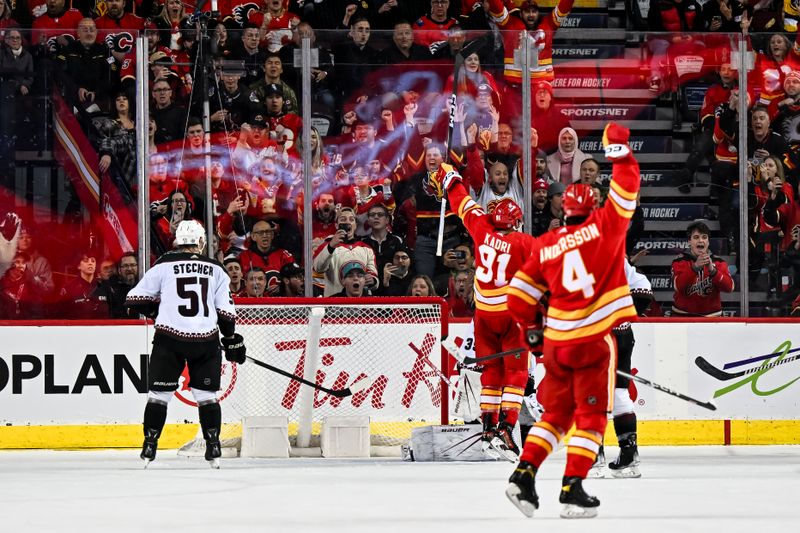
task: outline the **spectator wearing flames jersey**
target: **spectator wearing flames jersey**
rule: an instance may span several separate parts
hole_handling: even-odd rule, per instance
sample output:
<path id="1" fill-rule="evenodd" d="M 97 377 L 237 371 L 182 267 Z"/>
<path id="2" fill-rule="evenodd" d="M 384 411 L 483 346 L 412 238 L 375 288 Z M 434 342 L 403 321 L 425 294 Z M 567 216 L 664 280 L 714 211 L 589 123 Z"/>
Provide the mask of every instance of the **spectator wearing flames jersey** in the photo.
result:
<path id="1" fill-rule="evenodd" d="M 41 14 L 33 21 L 31 39 L 33 47 L 42 46 L 45 54 L 53 53 L 76 38 L 78 24 L 84 16 L 78 10 L 68 8 L 65 0 L 46 0 L 46 11 Z"/>
<path id="2" fill-rule="evenodd" d="M 430 0 L 430 13 L 421 17 L 415 22 L 413 27 L 414 35 L 414 42 L 423 46 L 430 47 L 433 43 L 447 40 L 447 30 L 452 26 L 457 23 L 456 19 L 448 16 L 448 11 L 451 0 Z"/>
<path id="3" fill-rule="evenodd" d="M 521 83 L 521 72 L 514 62 L 514 51 L 519 47 L 519 31 L 527 31 L 532 43 L 539 48 L 538 67 L 531 69 L 530 74 L 532 81 L 544 80 L 552 82 L 554 78 L 554 74 L 552 62 L 552 42 L 554 34 L 569 14 L 574 4 L 574 0 L 560 0 L 553 11 L 545 17 L 541 17 L 537 1 L 527 0 L 520 4 L 519 17 L 511 15 L 501 0 L 489 0 L 489 11 L 499 29 L 502 31 L 505 60 L 504 76 L 507 82 L 518 87 Z"/>
<path id="4" fill-rule="evenodd" d="M 277 295 L 280 287 L 280 271 L 283 266 L 294 262 L 294 258 L 291 253 L 281 248 L 278 248 L 272 245 L 279 227 L 273 221 L 259 220 L 254 224 L 250 234 L 250 243 L 247 249 L 238 256 L 245 276 L 253 267 L 258 267 L 265 272 L 267 284 L 265 294 L 271 296 Z"/>
<path id="5" fill-rule="evenodd" d="M 125 0 L 106 0 L 107 10 L 103 16 L 96 19 L 99 40 L 106 43 L 115 59 L 120 63 L 124 60 L 126 54 L 132 51 L 139 32 L 144 31 L 144 20 L 138 16 L 125 12 Z"/>
<path id="6" fill-rule="evenodd" d="M 711 253 L 709 245 L 710 230 L 705 223 L 698 221 L 689 225 L 687 231 L 689 242 L 689 251 L 684 253 L 673 261 L 671 269 L 674 288 L 674 302 L 672 310 L 674 315 L 706 316 L 722 316 L 721 292 L 733 292 L 734 283 L 726 262 Z"/>

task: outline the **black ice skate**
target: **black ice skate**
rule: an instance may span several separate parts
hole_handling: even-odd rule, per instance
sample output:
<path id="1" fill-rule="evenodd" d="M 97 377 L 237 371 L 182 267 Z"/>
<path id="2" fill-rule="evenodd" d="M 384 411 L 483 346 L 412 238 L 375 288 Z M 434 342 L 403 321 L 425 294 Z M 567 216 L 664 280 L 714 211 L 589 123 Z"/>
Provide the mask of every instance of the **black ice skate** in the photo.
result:
<path id="1" fill-rule="evenodd" d="M 597 509 L 600 504 L 599 500 L 595 497 L 588 495 L 582 487 L 582 482 L 581 478 L 573 476 L 568 477 L 564 476 L 562 483 L 562 489 L 560 495 L 559 500 L 564 506 L 560 514 L 561 518 L 592 518 L 597 516 Z"/>
<path id="2" fill-rule="evenodd" d="M 481 438 L 481 447 L 483 452 L 492 459 L 500 459 L 500 454 L 492 445 L 492 441 L 497 438 L 497 426 L 492 422 L 491 415 L 485 414 L 483 416 L 483 432 Z"/>
<path id="3" fill-rule="evenodd" d="M 150 463 L 155 459 L 157 450 L 159 430 L 149 429 L 146 431 L 141 453 L 140 452 L 140 457 L 144 462 L 144 468 L 146 469 Z"/>
<path id="4" fill-rule="evenodd" d="M 620 439 L 620 453 L 616 460 L 608 464 L 611 475 L 616 478 L 640 478 L 641 474 L 638 468 L 639 464 L 638 448 L 636 442 L 636 433 Z"/>
<path id="5" fill-rule="evenodd" d="M 587 474 L 587 478 L 605 478 L 604 470 L 606 463 L 604 452 L 604 447 L 605 446 L 601 445 L 594 463 Z"/>
<path id="6" fill-rule="evenodd" d="M 520 454 L 519 446 L 514 442 L 513 435 L 513 426 L 502 420 L 498 426 L 494 438 L 490 441 L 490 445 L 505 459 L 511 462 L 516 462 Z"/>
<path id="7" fill-rule="evenodd" d="M 522 461 L 517 467 L 512 474 L 505 492 L 509 500 L 527 517 L 532 517 L 539 506 L 539 500 L 535 488 L 535 477 L 537 470 L 534 466 L 527 462 Z"/>
<path id="8" fill-rule="evenodd" d="M 221 448 L 221 444 L 219 440 L 219 429 L 209 429 L 205 436 L 206 444 L 205 458 L 213 469 L 219 469 L 220 465 L 219 459 L 222 455 Z"/>

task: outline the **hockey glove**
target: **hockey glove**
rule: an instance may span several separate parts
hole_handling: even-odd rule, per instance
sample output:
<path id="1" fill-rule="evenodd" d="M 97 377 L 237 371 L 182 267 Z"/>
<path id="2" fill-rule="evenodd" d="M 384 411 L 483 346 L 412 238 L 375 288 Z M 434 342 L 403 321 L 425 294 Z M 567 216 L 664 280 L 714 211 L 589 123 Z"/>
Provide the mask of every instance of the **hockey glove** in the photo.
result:
<path id="1" fill-rule="evenodd" d="M 606 158 L 613 162 L 624 158 L 631 154 L 631 150 L 628 142 L 630 135 L 630 130 L 615 123 L 611 122 L 605 127 L 602 139 L 602 143 L 604 148 Z"/>
<path id="2" fill-rule="evenodd" d="M 537 357 L 541 356 L 543 352 L 543 330 L 535 326 L 522 327 L 522 340 L 529 348 L 532 353 Z"/>
<path id="3" fill-rule="evenodd" d="M 462 183 L 462 178 L 456 169 L 451 165 L 446 163 L 442 163 L 437 171 L 431 172 L 429 175 L 432 184 L 437 192 L 437 199 L 440 199 L 444 192 L 448 190 L 455 183 Z"/>
<path id="4" fill-rule="evenodd" d="M 242 364 L 246 361 L 246 349 L 243 338 L 239 333 L 235 333 L 228 337 L 222 337 L 221 342 L 225 351 L 225 358 L 229 361 Z"/>

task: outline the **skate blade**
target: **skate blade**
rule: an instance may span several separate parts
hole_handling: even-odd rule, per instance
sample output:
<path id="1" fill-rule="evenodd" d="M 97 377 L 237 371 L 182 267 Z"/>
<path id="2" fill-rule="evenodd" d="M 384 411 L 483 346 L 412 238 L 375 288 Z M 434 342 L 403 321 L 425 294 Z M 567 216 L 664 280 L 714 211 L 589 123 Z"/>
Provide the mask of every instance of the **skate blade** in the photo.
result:
<path id="1" fill-rule="evenodd" d="M 592 518 L 597 517 L 597 508 L 595 507 L 587 508 L 572 504 L 565 504 L 560 514 L 561 518 L 569 519 Z"/>
<path id="2" fill-rule="evenodd" d="M 530 501 L 520 499 L 521 490 L 515 483 L 510 483 L 505 492 L 507 497 L 526 517 L 530 518 L 534 516 L 534 512 L 539 507 Z"/>
<path id="3" fill-rule="evenodd" d="M 640 478 L 641 474 L 637 466 L 634 465 L 618 470 L 609 469 L 612 477 L 621 479 L 626 478 Z"/>
<path id="4" fill-rule="evenodd" d="M 604 469 L 603 465 L 597 465 L 599 466 L 594 466 L 589 470 L 587 474 L 587 478 L 600 479 L 606 478 L 605 477 Z"/>
<path id="5" fill-rule="evenodd" d="M 510 449 L 505 445 L 501 439 L 496 438 L 489 442 L 490 448 L 493 448 L 498 455 L 499 458 L 506 460 L 513 463 L 516 463 L 518 459 L 518 455 L 514 451 Z"/>
<path id="6" fill-rule="evenodd" d="M 219 469 L 220 467 L 220 462 L 219 458 L 215 458 L 208 461 L 209 465 L 212 469 Z"/>
<path id="7" fill-rule="evenodd" d="M 145 458 L 143 458 L 144 464 L 144 469 L 148 469 L 149 464 L 153 461 L 153 459 Z"/>
<path id="8" fill-rule="evenodd" d="M 490 458 L 495 460 L 500 459 L 500 454 L 493 448 L 489 442 L 483 441 L 481 445 L 482 452 Z"/>

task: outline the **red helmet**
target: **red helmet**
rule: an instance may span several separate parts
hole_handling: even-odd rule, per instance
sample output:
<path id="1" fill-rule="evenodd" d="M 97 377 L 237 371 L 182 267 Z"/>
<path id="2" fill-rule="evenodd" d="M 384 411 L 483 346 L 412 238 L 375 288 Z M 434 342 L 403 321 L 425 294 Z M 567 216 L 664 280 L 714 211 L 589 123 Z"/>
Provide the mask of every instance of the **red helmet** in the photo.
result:
<path id="1" fill-rule="evenodd" d="M 594 191 L 592 187 L 583 183 L 573 183 L 567 187 L 563 197 L 563 209 L 566 217 L 573 217 L 588 216 L 595 208 L 596 203 Z"/>
<path id="2" fill-rule="evenodd" d="M 511 198 L 506 198 L 497 203 L 490 216 L 492 225 L 498 229 L 517 229 L 522 222 L 523 218 L 523 214 L 521 209 Z"/>

